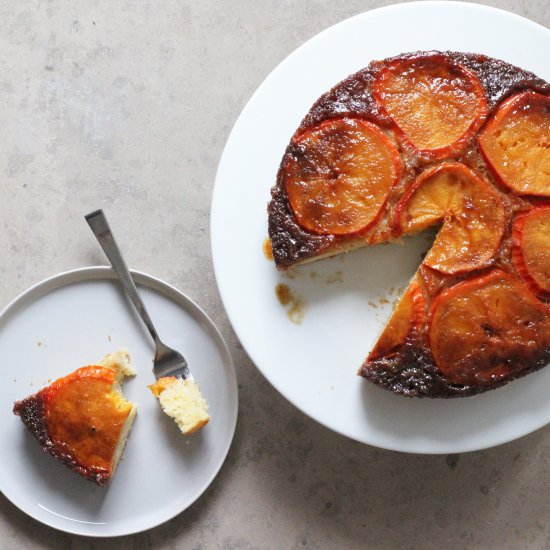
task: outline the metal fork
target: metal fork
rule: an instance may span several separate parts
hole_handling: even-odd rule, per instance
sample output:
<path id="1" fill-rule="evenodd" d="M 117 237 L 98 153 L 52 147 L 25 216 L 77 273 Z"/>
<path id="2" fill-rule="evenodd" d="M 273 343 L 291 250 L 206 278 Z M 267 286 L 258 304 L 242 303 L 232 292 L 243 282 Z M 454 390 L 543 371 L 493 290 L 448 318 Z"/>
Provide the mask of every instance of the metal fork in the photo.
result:
<path id="1" fill-rule="evenodd" d="M 87 222 L 106 255 L 119 279 L 123 288 L 132 302 L 154 341 L 155 347 L 155 352 L 153 370 L 156 379 L 169 376 L 193 380 L 187 361 L 180 353 L 164 344 L 160 339 L 141 298 L 120 250 L 112 233 L 105 215 L 101 209 L 84 216 Z"/>

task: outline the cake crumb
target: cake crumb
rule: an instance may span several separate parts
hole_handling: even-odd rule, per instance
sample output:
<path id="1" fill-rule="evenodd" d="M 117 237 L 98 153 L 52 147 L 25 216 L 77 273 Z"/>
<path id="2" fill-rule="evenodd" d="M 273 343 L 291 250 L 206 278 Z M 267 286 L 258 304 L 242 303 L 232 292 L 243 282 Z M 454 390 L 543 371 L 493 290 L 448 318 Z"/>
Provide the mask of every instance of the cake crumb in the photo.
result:
<path id="1" fill-rule="evenodd" d="M 304 316 L 303 303 L 299 300 L 292 304 L 292 306 L 288 312 L 288 316 L 291 321 L 296 324 L 300 324 L 302 321 Z"/>
<path id="2" fill-rule="evenodd" d="M 379 304 L 383 305 L 391 303 L 389 301 L 389 300 L 384 297 L 383 297 L 379 299 Z"/>
<path id="3" fill-rule="evenodd" d="M 369 300 L 368 305 L 369 305 L 374 308 L 378 308 L 378 307 L 374 302 L 370 301 Z"/>
<path id="4" fill-rule="evenodd" d="M 154 384 L 148 386 L 154 396 L 158 398 L 163 411 L 176 422 L 180 430 L 185 436 L 196 432 L 208 424 L 210 417 L 208 413 L 208 405 L 201 393 L 199 386 L 193 380 L 187 379 L 183 380 L 180 378 L 170 377 L 160 377 Z"/>
<path id="5" fill-rule="evenodd" d="M 44 345 L 42 341 L 38 341 L 37 344 L 38 347 L 42 347 Z"/>
<path id="6" fill-rule="evenodd" d="M 283 273 L 283 276 L 288 279 L 292 280 L 296 279 L 297 275 L 297 273 L 294 269 L 290 268 Z"/>
<path id="7" fill-rule="evenodd" d="M 325 282 L 328 284 L 341 283 L 343 282 L 343 273 L 340 269 L 334 273 L 330 275 L 327 277 Z"/>

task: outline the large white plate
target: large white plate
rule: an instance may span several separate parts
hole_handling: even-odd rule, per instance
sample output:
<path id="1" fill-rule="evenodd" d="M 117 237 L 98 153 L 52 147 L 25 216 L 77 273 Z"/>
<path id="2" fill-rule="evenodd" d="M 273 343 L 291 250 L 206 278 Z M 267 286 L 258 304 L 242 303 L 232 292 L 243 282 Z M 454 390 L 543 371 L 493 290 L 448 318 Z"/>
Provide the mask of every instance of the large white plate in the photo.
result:
<path id="1" fill-rule="evenodd" d="M 151 369 L 154 350 L 149 336 L 108 267 L 93 267 L 63 273 L 36 285 L 15 299 L 0 315 L 0 388 L 0 409 L 4 418 L 0 425 L 0 490 L 19 508 L 41 522 L 64 531 L 89 536 L 116 536 L 139 532 L 168 520 L 192 504 L 212 482 L 226 457 L 234 432 L 238 407 L 236 376 L 230 355 L 220 334 L 205 313 L 185 295 L 164 282 L 139 272 L 132 273 L 163 341 L 184 353 L 210 407 L 212 420 L 201 432 L 188 437 L 182 436 L 174 422 L 161 412 L 159 405 L 146 386 L 154 381 Z M 139 405 L 137 417 L 115 477 L 107 487 L 99 487 L 75 474 L 41 450 L 39 444 L 12 412 L 13 402 L 37 391 L 56 378 L 97 360 L 123 346 L 128 347 L 137 376 L 124 382 L 124 394 Z"/>
<path id="2" fill-rule="evenodd" d="M 354 375 L 376 338 L 392 307 L 383 298 L 395 299 L 398 287 L 405 285 L 420 263 L 419 253 L 428 245 L 423 237 L 406 241 L 405 246 L 391 245 L 382 246 L 300 268 L 294 280 L 285 279 L 262 255 L 262 242 L 267 234 L 266 207 L 281 157 L 292 133 L 317 97 L 350 74 L 372 61 L 408 51 L 437 49 L 477 52 L 500 58 L 550 79 L 550 31 L 530 21 L 498 9 L 461 2 L 417 2 L 382 8 L 348 19 L 317 35 L 295 51 L 268 76 L 247 104 L 228 139 L 218 170 L 213 199 L 211 225 L 214 266 L 221 295 L 234 329 L 254 362 L 275 388 L 305 413 L 326 426 L 359 441 L 389 449 L 421 453 L 445 453 L 475 450 L 510 441 L 550 422 L 550 368 L 529 376 L 500 390 L 471 398 L 451 400 L 410 400 L 382 390 Z M 276 298 L 274 288 L 281 281 L 303 297 L 307 305 L 301 325 L 292 324 Z"/>

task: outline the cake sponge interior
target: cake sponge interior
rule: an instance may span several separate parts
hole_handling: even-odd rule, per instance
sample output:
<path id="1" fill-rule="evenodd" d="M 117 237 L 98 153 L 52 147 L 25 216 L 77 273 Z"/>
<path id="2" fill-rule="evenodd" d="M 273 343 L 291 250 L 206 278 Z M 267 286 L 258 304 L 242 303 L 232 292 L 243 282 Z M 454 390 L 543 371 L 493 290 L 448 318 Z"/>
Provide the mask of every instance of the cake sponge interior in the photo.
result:
<path id="1" fill-rule="evenodd" d="M 114 370 L 116 376 L 112 389 L 117 408 L 123 410 L 129 407 L 132 407 L 122 427 L 112 459 L 111 466 L 113 474 L 120 459 L 137 413 L 137 404 L 127 400 L 122 391 L 121 385 L 124 378 L 128 376 L 135 376 L 136 372 L 132 366 L 129 353 L 125 347 L 111 354 L 105 355 L 98 365 Z"/>
<path id="2" fill-rule="evenodd" d="M 198 431 L 209 422 L 210 418 L 208 411 L 208 405 L 201 393 L 199 386 L 192 380 L 188 379 L 184 380 L 174 377 L 165 377 L 159 379 L 157 382 L 149 387 L 154 395 L 158 398 L 162 409 L 169 417 L 173 418 L 183 434 L 190 434 Z"/>

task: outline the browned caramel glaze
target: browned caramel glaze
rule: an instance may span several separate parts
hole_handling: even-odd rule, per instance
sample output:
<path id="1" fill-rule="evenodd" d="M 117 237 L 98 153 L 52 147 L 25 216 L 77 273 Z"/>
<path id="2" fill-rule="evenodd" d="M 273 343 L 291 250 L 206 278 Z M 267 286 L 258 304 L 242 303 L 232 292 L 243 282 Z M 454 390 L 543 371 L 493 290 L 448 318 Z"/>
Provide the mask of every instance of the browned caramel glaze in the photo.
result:
<path id="1" fill-rule="evenodd" d="M 363 364 L 360 374 L 382 387 L 406 396 L 435 397 L 467 396 L 492 389 L 544 366 L 550 361 L 549 313 L 543 301 L 550 299 L 545 294 L 529 297 L 521 272 L 512 261 L 512 228 L 516 219 L 538 205 L 547 204 L 550 188 L 545 181 L 536 180 L 538 198 L 514 189 L 500 172 L 488 164 L 478 142 L 487 122 L 498 120 L 499 109 L 508 98 L 528 92 L 525 97 L 550 95 L 550 85 L 535 75 L 505 62 L 477 54 L 450 52 L 417 52 L 382 61 L 376 61 L 338 84 L 315 103 L 294 134 L 281 163 L 268 207 L 269 234 L 276 266 L 281 270 L 319 258 L 386 241 L 437 223 L 444 228 L 450 223 L 464 234 L 439 232 L 435 247 L 419 268 L 413 282 L 422 294 L 422 300 L 417 301 L 412 322 L 409 309 L 397 311 L 395 320 L 390 319 L 387 334 Z M 288 199 L 289 159 L 300 153 L 299 146 L 326 121 L 345 117 L 366 120 L 377 125 L 398 148 L 403 162 L 403 177 L 390 190 L 376 223 L 359 231 L 342 234 L 309 231 L 297 219 Z M 456 66 L 463 90 L 468 90 L 468 77 L 479 100 L 477 114 L 468 130 L 452 143 L 452 125 L 447 125 L 444 135 L 433 144 L 413 139 L 401 112 L 383 98 L 380 91 L 381 76 L 391 66 L 420 68 L 427 82 L 436 71 L 431 62 L 451 67 L 445 74 L 452 75 Z M 468 299 L 495 304 L 499 317 L 485 324 L 482 313 L 477 313 L 470 328 L 460 316 L 471 308 L 459 304 L 464 285 L 488 284 L 499 273 L 498 289 L 477 289 Z M 445 355 L 445 331 L 449 331 L 458 358 L 464 347 L 481 348 L 472 355 L 485 363 L 477 370 L 475 363 L 462 362 L 463 371 L 454 371 Z M 536 147 L 548 148 L 548 116 L 547 99 L 542 99 L 539 118 L 529 118 L 524 127 L 537 127 Z M 486 200 L 485 217 L 491 222 L 482 227 L 475 216 L 483 189 L 494 204 Z M 458 318 L 451 323 L 447 317 L 450 313 L 442 305 L 441 297 L 458 300 L 455 311 Z M 465 234 L 474 245 L 471 263 L 460 258 L 470 253 L 460 244 Z M 451 182 L 447 177 L 459 165 L 461 173 L 475 175 Z M 517 335 L 504 352 L 506 333 Z M 447 78 L 447 96 L 454 101 L 450 88 L 452 78 Z M 530 246 L 538 251 L 541 245 L 531 236 Z M 489 242 L 484 237 L 488 226 L 494 238 Z M 436 173 L 446 177 L 428 180 L 427 175 Z M 440 106 L 421 105 L 427 112 Z M 498 304 L 510 304 L 509 311 Z M 435 359 L 432 345 L 438 349 Z M 465 118 L 463 128 L 469 127 Z M 434 314 L 437 326 L 433 327 Z M 412 222 L 407 217 L 414 214 Z"/>
<path id="2" fill-rule="evenodd" d="M 112 389 L 115 376 L 113 370 L 103 367 L 93 366 L 79 369 L 66 377 L 57 380 L 39 392 L 15 403 L 13 412 L 20 417 L 31 433 L 38 439 L 44 450 L 84 477 L 102 485 L 106 484 L 112 474 L 111 463 L 121 430 L 131 410 L 131 404 L 120 398 Z"/>

